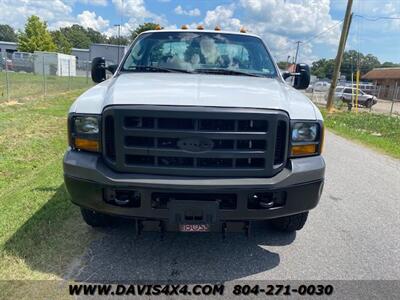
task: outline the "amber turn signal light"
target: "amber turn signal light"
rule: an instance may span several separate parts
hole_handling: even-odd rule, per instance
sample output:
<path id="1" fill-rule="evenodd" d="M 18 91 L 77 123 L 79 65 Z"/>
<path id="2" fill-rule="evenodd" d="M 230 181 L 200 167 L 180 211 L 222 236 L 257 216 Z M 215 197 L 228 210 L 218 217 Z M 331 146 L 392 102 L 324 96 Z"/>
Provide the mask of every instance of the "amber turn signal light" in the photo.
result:
<path id="1" fill-rule="evenodd" d="M 85 139 L 79 138 L 75 138 L 75 146 L 77 149 L 89 151 L 94 152 L 99 152 L 100 150 L 99 142 L 98 141 Z"/>
<path id="2" fill-rule="evenodd" d="M 308 144 L 304 145 L 298 145 L 292 146 L 291 153 L 292 156 L 299 156 L 316 154 L 317 152 L 317 145 L 315 144 Z"/>

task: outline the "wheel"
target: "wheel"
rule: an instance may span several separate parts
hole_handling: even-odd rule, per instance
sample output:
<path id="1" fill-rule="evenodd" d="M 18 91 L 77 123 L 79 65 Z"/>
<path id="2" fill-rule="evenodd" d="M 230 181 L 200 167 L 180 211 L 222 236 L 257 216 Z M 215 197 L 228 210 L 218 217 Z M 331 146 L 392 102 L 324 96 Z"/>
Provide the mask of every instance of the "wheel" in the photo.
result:
<path id="1" fill-rule="evenodd" d="M 304 212 L 299 214 L 273 219 L 270 221 L 272 226 L 276 229 L 280 231 L 288 232 L 292 232 L 297 231 L 302 229 L 306 222 L 308 216 L 308 212 Z"/>
<path id="2" fill-rule="evenodd" d="M 367 101 L 366 99 L 365 106 L 367 108 L 371 108 L 373 104 L 373 100 L 372 99 L 368 99 Z"/>
<path id="3" fill-rule="evenodd" d="M 86 223 L 87 224 L 93 227 L 105 227 L 111 225 L 112 221 L 110 216 L 106 215 L 87 209 L 85 209 L 81 208 L 81 212 L 83 219 Z"/>

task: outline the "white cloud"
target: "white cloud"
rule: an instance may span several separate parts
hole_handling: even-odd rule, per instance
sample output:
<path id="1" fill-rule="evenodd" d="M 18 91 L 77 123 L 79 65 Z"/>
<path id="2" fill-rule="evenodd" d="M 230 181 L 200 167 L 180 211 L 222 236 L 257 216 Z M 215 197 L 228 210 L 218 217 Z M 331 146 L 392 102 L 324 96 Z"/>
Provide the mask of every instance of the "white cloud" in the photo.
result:
<path id="1" fill-rule="evenodd" d="M 19 0 L 0 0 L 1 23 L 8 24 L 19 29 L 23 27 L 25 23 L 27 18 L 32 15 L 40 16 L 40 18 L 50 24 L 57 21 L 62 20 L 67 20 L 70 15 L 72 11 L 72 6 L 63 1 L 59 0 L 54 0 L 50 1 L 46 0 L 37 0 L 33 1 Z"/>
<path id="2" fill-rule="evenodd" d="M 84 4 L 91 5 L 103 6 L 107 6 L 107 0 L 77 0 L 80 2 Z"/>
<path id="3" fill-rule="evenodd" d="M 164 17 L 153 13 L 146 8 L 144 0 L 112 0 L 112 2 L 115 6 L 118 12 L 120 13 L 123 20 L 128 19 L 128 20 L 122 27 L 122 32 L 129 32 L 134 29 L 140 24 L 147 22 L 152 22 L 160 24 L 164 27 L 168 25 L 168 21 Z M 105 34 L 112 34 L 115 30 L 110 28 Z"/>
<path id="4" fill-rule="evenodd" d="M 215 9 L 207 11 L 204 22 L 207 27 L 212 28 L 216 25 L 220 25 L 223 30 L 228 30 L 237 31 L 243 26 L 250 32 L 258 34 L 265 40 L 274 56 L 279 60 L 286 60 L 288 55 L 293 56 L 295 47 L 295 41 L 300 40 L 304 41 L 326 30 L 327 31 L 316 38 L 310 43 L 302 44 L 300 54 L 302 60 L 307 62 L 312 58 L 316 58 L 312 54 L 312 45 L 315 43 L 323 43 L 336 46 L 340 35 L 340 26 L 334 26 L 339 20 L 333 20 L 330 14 L 330 0 L 324 0 L 317 1 L 309 0 L 285 0 L 242 0 L 238 3 L 227 5 L 219 5 Z M 241 19 L 235 17 L 238 10 L 243 11 Z M 332 30 L 327 29 L 333 26 Z"/>
<path id="5" fill-rule="evenodd" d="M 109 26 L 109 21 L 105 19 L 104 19 L 100 16 L 96 16 L 96 13 L 85 10 L 80 14 L 77 17 L 79 24 L 86 28 L 91 28 L 98 31 L 101 31 L 105 29 Z"/>
<path id="6" fill-rule="evenodd" d="M 201 11 L 197 8 L 195 8 L 191 10 L 187 10 L 183 9 L 181 5 L 178 5 L 174 10 L 175 13 L 179 15 L 194 16 L 199 16 L 201 15 Z"/>
<path id="7" fill-rule="evenodd" d="M 207 12 L 204 21 L 205 27 L 213 28 L 218 25 L 222 27 L 223 30 L 227 30 L 238 31 L 242 26 L 241 21 L 238 19 L 233 17 L 235 8 L 235 5 L 225 6 L 220 5 L 213 10 Z"/>

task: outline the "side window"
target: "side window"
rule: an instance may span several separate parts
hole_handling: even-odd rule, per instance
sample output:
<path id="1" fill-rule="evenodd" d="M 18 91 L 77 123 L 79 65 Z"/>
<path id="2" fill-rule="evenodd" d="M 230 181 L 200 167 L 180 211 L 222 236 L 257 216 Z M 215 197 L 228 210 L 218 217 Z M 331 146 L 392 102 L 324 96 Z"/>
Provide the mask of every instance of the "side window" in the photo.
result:
<path id="1" fill-rule="evenodd" d="M 348 89 L 344 89 L 344 93 L 351 94 L 352 92 L 352 90 L 347 88 Z"/>

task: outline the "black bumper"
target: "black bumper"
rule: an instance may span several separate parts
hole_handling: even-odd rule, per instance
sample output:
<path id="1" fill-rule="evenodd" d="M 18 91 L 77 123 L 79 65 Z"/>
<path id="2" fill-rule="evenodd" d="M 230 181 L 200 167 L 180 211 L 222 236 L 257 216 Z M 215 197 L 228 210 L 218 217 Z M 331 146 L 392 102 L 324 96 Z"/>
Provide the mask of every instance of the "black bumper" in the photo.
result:
<path id="1" fill-rule="evenodd" d="M 187 194 L 192 195 L 211 194 L 230 195 L 235 201 L 234 207 L 225 208 L 216 206 L 218 221 L 240 221 L 270 219 L 302 212 L 310 210 L 317 205 L 321 195 L 324 180 L 325 164 L 321 156 L 297 159 L 289 161 L 288 167 L 272 178 L 220 178 L 186 177 L 134 174 L 123 174 L 114 172 L 104 164 L 101 157 L 95 154 L 71 151 L 67 151 L 64 158 L 64 174 L 66 187 L 74 203 L 81 207 L 112 215 L 144 219 L 163 220 L 171 219 L 170 206 L 154 208 L 154 194 Z M 106 191 L 110 189 L 135 190 L 140 197 L 140 203 L 134 207 L 119 206 L 105 201 Z M 249 207 L 248 197 L 255 193 L 268 193 L 274 197 L 278 195 L 283 198 L 282 203 L 271 208 L 255 208 Z M 186 199 L 192 201 L 197 199 Z"/>

